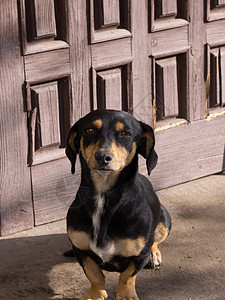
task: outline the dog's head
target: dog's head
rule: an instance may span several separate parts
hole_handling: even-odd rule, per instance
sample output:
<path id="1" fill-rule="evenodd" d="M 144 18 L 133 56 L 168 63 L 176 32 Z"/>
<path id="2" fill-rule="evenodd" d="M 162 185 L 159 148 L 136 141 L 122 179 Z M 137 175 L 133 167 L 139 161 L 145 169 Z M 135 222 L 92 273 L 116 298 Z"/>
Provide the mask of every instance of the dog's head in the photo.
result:
<path id="1" fill-rule="evenodd" d="M 146 160 L 146 163 L 149 176 L 157 161 L 157 155 L 154 149 L 155 141 L 153 129 L 148 125 L 141 122 L 128 113 L 123 111 L 109 110 L 97 110 L 88 114 L 76 122 L 71 129 L 68 136 L 67 143 L 66 153 L 72 165 L 71 173 L 75 172 L 76 155 L 80 152 L 83 158 L 86 162 L 91 171 L 103 174 L 118 173 L 124 168 L 130 164 L 136 154 L 140 153 Z"/>

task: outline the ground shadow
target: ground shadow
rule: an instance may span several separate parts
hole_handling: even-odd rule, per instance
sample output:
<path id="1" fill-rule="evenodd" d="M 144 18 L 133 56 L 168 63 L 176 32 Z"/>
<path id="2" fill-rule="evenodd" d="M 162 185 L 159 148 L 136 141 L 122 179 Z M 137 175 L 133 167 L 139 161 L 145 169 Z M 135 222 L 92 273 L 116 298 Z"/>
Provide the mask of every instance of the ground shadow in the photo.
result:
<path id="1" fill-rule="evenodd" d="M 0 241 L 0 289 L 1 299 L 35 299 L 39 300 L 52 299 L 77 299 L 71 296 L 67 298 L 57 298 L 57 280 L 62 280 L 66 281 L 70 278 L 67 278 L 68 266 L 65 264 L 70 264 L 71 272 L 70 276 L 79 267 L 74 258 L 64 257 L 63 253 L 71 247 L 66 234 L 50 234 L 48 235 L 2 239 Z M 58 282 L 59 286 L 63 282 Z"/>

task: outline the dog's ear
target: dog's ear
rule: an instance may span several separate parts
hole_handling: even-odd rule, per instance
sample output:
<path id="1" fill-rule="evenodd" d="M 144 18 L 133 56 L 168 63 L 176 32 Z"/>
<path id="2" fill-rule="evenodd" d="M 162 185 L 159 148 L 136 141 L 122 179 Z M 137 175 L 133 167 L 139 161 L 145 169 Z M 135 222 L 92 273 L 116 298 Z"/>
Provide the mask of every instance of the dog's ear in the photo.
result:
<path id="1" fill-rule="evenodd" d="M 148 125 L 140 121 L 139 123 L 140 123 L 142 130 L 142 138 L 138 147 L 138 153 L 140 153 L 146 160 L 146 164 L 148 172 L 148 174 L 149 176 L 151 172 L 155 167 L 156 165 L 158 160 L 158 156 L 154 149 L 155 143 L 155 138 L 153 128 Z"/>
<path id="2" fill-rule="evenodd" d="M 71 163 L 71 173 L 74 174 L 75 172 L 75 167 L 77 154 L 79 153 L 80 147 L 80 139 L 78 133 L 78 127 L 79 121 L 77 121 L 72 127 L 69 132 L 67 140 L 66 153 L 66 154 L 69 159 Z"/>

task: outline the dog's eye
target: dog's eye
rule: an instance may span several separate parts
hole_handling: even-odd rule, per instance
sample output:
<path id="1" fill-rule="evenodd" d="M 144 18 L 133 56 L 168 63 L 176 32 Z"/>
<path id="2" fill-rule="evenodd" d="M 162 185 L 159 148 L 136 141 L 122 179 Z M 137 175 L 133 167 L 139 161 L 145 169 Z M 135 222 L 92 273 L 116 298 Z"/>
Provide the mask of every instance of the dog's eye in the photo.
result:
<path id="1" fill-rule="evenodd" d="M 86 130 L 87 134 L 91 135 L 95 134 L 95 133 L 94 129 L 90 128 L 89 128 Z"/>
<path id="2" fill-rule="evenodd" d="M 132 135 L 127 131 L 122 131 L 121 134 L 122 137 L 128 137 Z"/>

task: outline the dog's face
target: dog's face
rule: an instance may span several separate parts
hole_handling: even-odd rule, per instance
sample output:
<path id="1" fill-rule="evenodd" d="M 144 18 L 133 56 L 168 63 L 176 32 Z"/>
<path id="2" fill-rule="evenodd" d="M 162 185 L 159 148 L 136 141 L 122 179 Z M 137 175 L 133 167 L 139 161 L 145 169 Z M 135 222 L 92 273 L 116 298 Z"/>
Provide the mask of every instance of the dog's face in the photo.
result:
<path id="1" fill-rule="evenodd" d="M 72 173 L 75 173 L 75 166 L 76 156 L 80 151 L 83 158 L 86 162 L 91 171 L 100 174 L 118 173 L 131 162 L 135 155 L 139 153 L 147 159 L 147 163 L 149 174 L 151 170 L 156 164 L 157 160 L 157 156 L 154 150 L 154 143 L 155 143 L 153 130 L 150 126 L 138 121 L 131 115 L 123 111 L 105 110 L 98 110 L 90 113 L 78 121 L 71 129 L 68 137 L 66 153 L 72 164 Z M 151 156 L 153 159 L 149 160 Z"/>

